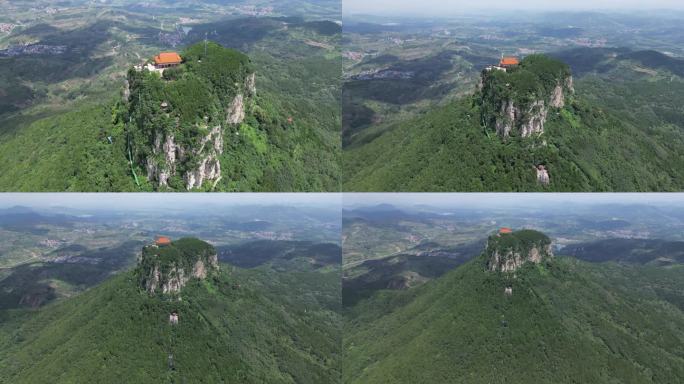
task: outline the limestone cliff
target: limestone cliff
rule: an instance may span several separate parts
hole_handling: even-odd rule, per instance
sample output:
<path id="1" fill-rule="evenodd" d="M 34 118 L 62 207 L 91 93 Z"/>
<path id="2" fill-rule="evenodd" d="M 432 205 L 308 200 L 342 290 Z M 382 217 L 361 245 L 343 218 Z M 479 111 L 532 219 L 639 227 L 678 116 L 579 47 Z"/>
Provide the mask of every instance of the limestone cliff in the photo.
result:
<path id="1" fill-rule="evenodd" d="M 158 189 L 165 188 L 190 190 L 201 188 L 208 182 L 214 182 L 221 177 L 221 159 L 224 149 L 224 136 L 232 127 L 243 122 L 256 92 L 256 77 L 246 56 L 238 52 L 221 47 L 216 44 L 209 44 L 205 57 L 204 45 L 191 47 L 182 54 L 183 62 L 179 67 L 167 69 L 160 75 L 141 66 L 130 71 L 126 82 L 130 94 L 128 98 L 130 122 L 127 128 L 129 132 L 129 144 L 139 165 L 145 169 L 148 180 Z"/>
<path id="2" fill-rule="evenodd" d="M 512 136 L 530 137 L 544 132 L 544 126 L 551 108 L 561 108 L 565 106 L 567 96 L 574 92 L 572 77 L 568 66 L 560 62 L 541 55 L 532 55 L 521 61 L 519 66 L 505 69 L 497 67 L 491 67 L 481 73 L 480 91 L 482 111 L 482 120 L 496 131 L 500 137 L 505 138 Z"/>
<path id="3" fill-rule="evenodd" d="M 513 272 L 528 262 L 535 263 L 540 263 L 544 258 L 553 257 L 551 242 L 547 236 L 537 231 L 529 230 L 523 230 L 510 233 L 500 233 L 490 236 L 485 251 L 485 255 L 487 262 L 488 271 Z"/>
<path id="4" fill-rule="evenodd" d="M 166 294 L 178 294 L 191 278 L 204 279 L 212 275 L 219 269 L 217 253 L 213 246 L 200 240 L 192 238 L 184 238 L 166 245 L 149 245 L 144 247 L 137 271 L 141 287 L 151 294 L 159 293 Z"/>

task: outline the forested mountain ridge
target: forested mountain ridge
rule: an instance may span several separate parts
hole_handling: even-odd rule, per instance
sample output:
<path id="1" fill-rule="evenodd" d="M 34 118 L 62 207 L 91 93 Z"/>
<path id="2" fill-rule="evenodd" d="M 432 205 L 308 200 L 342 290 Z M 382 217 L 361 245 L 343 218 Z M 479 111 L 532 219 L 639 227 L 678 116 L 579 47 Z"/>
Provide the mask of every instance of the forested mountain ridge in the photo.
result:
<path id="1" fill-rule="evenodd" d="M 340 85 L 339 48 L 341 25 L 329 20 L 311 20 L 298 17 L 264 17 L 203 21 L 177 31 L 179 41 L 168 42 L 168 31 L 159 30 L 151 15 L 134 16 L 114 10 L 92 16 L 87 9 L 77 9 L 58 25 L 78 20 L 77 26 L 67 31 L 45 24 L 40 28 L 16 29 L 12 41 L 29 36 L 50 45 L 64 44 L 66 51 L 45 61 L 41 56 L 27 55 L 0 58 L 4 65 L 0 74 L 37 88 L 33 95 L 13 94 L 24 109 L 0 115 L 0 189 L 8 191 L 185 191 L 194 174 L 194 191 L 339 191 L 340 120 L 339 99 Z M 159 186 L 159 176 L 167 172 L 154 172 L 149 182 L 146 158 L 154 158 L 153 164 L 166 166 L 162 141 L 156 155 L 147 157 L 155 147 L 154 137 L 140 135 L 129 144 L 127 132 L 136 133 L 139 121 L 130 121 L 129 108 L 121 101 L 128 69 L 162 52 L 175 51 L 182 54 L 188 47 L 200 42 L 202 54 L 206 36 L 212 41 L 249 59 L 249 68 L 255 75 L 254 83 L 247 76 L 244 91 L 246 114 L 243 122 L 225 130 L 222 156 L 201 156 L 220 158 L 217 162 L 207 160 L 204 175 L 221 164 L 221 175 L 199 185 L 198 171 L 201 167 L 186 153 L 185 161 L 175 160 L 179 170 L 167 186 Z M 195 110 L 207 93 L 194 94 L 197 75 L 193 80 L 181 80 L 179 85 L 194 92 L 183 101 L 184 112 Z M 258 94 L 248 99 L 246 90 L 258 83 Z M 85 12 L 92 24 L 80 25 Z M 163 99 L 156 105 L 146 103 L 145 108 L 161 108 Z M 41 84 L 53 91 L 39 94 Z M 132 144 L 137 154 L 127 152 Z M 171 112 L 180 112 L 176 104 Z"/>
<path id="2" fill-rule="evenodd" d="M 212 246 L 198 239 L 190 238 L 145 246 L 138 268 L 117 275 L 79 295 L 33 311 L 0 311 L 0 383 L 68 383 L 89 381 L 118 384 L 123 376 L 130 383 L 167 382 L 314 383 L 339 381 L 339 334 L 334 314 L 339 275 L 333 271 L 315 271 L 293 259 L 291 267 L 275 272 L 267 266 L 251 269 L 241 269 L 227 265 L 215 265 L 217 254 Z M 163 285 L 174 289 L 163 291 Z"/>
<path id="3" fill-rule="evenodd" d="M 684 315 L 681 308 L 681 265 L 670 268 L 588 263 L 565 257 L 544 257 L 523 262 L 513 271 L 491 270 L 492 261 L 496 259 L 494 249 L 512 249 L 507 245 L 492 243 L 480 256 L 435 280 L 406 291 L 383 290 L 347 309 L 344 348 L 345 357 L 343 370 L 345 383 L 426 383 L 439 382 L 462 383 L 486 383 L 499 381 L 502 376 L 512 383 L 537 383 L 609 382 L 660 383 L 675 382 L 684 377 L 684 354 L 682 350 Z M 549 239 L 542 235 L 512 246 L 533 249 L 535 243 L 544 244 Z M 512 240 L 502 235 L 496 239 Z"/>
<path id="4" fill-rule="evenodd" d="M 500 132 L 506 131 L 505 116 L 506 108 L 485 102 L 497 99 L 481 98 L 480 91 L 442 107 L 436 107 L 412 119 L 394 124 L 380 134 L 355 143 L 344 151 L 344 190 L 426 191 L 674 191 L 683 189 L 684 138 L 679 129 L 682 117 L 668 107 L 674 98 L 684 98 L 683 80 L 673 74 L 664 79 L 666 73 L 656 79 L 635 70 L 631 71 L 626 57 L 619 60 L 614 73 L 595 75 L 584 73 L 580 80 L 555 82 L 565 90 L 562 105 L 547 112 L 543 134 L 511 136 L 503 140 L 495 132 L 498 119 Z M 609 81 L 602 78 L 615 75 L 621 81 Z M 512 81 L 503 83 L 504 87 L 516 84 Z M 484 84 L 485 97 L 489 88 Z"/>

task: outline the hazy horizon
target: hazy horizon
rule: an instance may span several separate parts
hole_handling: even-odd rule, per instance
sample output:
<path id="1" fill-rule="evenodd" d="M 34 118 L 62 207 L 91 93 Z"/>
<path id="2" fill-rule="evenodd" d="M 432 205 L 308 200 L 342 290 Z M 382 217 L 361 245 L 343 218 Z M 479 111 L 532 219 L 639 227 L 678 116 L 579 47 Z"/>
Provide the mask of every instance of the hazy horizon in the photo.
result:
<path id="1" fill-rule="evenodd" d="M 639 0 L 579 0 L 571 2 L 549 2 L 545 0 L 521 0 L 514 2 L 499 0 L 482 0 L 477 2 L 457 1 L 426 0 L 419 2 L 404 0 L 391 1 L 387 0 L 343 0 L 343 14 L 359 14 L 401 16 L 446 16 L 462 14 L 470 12 L 495 11 L 513 11 L 517 10 L 524 11 L 619 11 L 642 10 L 684 10 L 684 3 L 680 0 L 653 0 L 649 1 Z"/>
<path id="2" fill-rule="evenodd" d="M 419 205 L 425 205 L 437 208 L 471 208 L 478 209 L 488 207 L 523 207 L 542 204 L 597 205 L 623 204 L 632 205 L 655 205 L 684 206 L 684 193 L 400 193 L 345 193 L 343 197 L 343 208 L 370 206 L 381 204 L 409 207 Z"/>
<path id="3" fill-rule="evenodd" d="M 105 211 L 139 209 L 149 209 L 170 208 L 178 211 L 184 207 L 209 206 L 247 206 L 251 205 L 266 206 L 306 206 L 323 208 L 328 207 L 339 208 L 341 204 L 341 193 L 216 193 L 71 193 L 4 193 L 0 202 L 0 209 L 4 209 L 19 206 L 42 209 L 60 207 L 82 210 L 101 210 Z"/>

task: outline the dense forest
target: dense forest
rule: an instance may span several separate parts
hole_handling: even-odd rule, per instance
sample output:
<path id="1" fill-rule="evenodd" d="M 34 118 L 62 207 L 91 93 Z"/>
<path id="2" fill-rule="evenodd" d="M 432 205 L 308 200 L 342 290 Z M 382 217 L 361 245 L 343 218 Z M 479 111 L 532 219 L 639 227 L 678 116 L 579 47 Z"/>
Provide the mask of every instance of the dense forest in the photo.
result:
<path id="1" fill-rule="evenodd" d="M 498 383 L 504 376 L 509 383 L 566 383 L 587 382 L 662 383 L 677 382 L 684 374 L 684 353 L 681 348 L 684 337 L 681 265 L 672 268 L 646 267 L 628 264 L 592 264 L 565 257 L 547 258 L 538 264 L 528 263 L 516 271 L 514 280 L 499 272 L 486 271 L 486 258 L 481 256 L 435 280 L 408 291 L 379 290 L 371 297 L 348 308 L 344 344 L 345 355 L 343 369 L 345 383 Z"/>
<path id="2" fill-rule="evenodd" d="M 213 98 L 208 95 L 203 68 L 217 73 L 234 70 L 230 63 L 250 61 L 242 69 L 255 71 L 257 92 L 242 124 L 224 131 L 223 154 L 220 159 L 222 178 L 215 184 L 206 182 L 200 190 L 230 191 L 339 191 L 340 118 L 339 99 L 339 53 L 334 46 L 341 35 L 341 28 L 332 21 L 306 21 L 300 18 L 259 18 L 197 25 L 187 37 L 187 46 L 177 48 L 191 59 L 205 50 L 203 45 L 192 47 L 209 33 L 238 60 L 224 60 L 223 65 L 167 71 L 167 79 L 175 85 L 162 93 L 167 99 L 145 107 L 160 109 L 162 101 L 172 105 L 186 129 L 178 131 L 187 133 L 183 139 L 191 140 L 202 134 L 190 123 L 197 115 L 201 119 L 220 104 L 204 102 Z M 99 72 L 105 64 L 88 63 L 91 72 L 73 74 L 75 58 L 69 57 L 66 62 L 58 61 L 45 71 L 53 71 L 58 78 L 93 76 L 93 90 L 83 87 L 79 101 L 70 109 L 57 109 L 50 106 L 5 120 L 0 135 L 0 189 L 11 191 L 151 191 L 159 189 L 155 183 L 147 180 L 147 173 L 140 160 L 145 157 L 143 141 L 127 136 L 127 125 L 136 114 L 129 115 L 120 95 L 125 91 L 124 78 L 114 87 L 103 88 L 101 82 L 115 75 Z M 102 22 L 99 28 L 83 28 L 66 35 L 54 35 L 55 43 L 67 38 L 80 41 L 93 36 L 99 44 L 112 38 L 112 27 L 128 28 L 114 23 Z M 6 61 L 14 72 L 25 67 L 25 78 L 35 78 L 39 71 L 31 71 L 29 61 L 19 58 Z M 160 190 L 186 190 L 184 183 L 177 177 L 170 179 L 169 186 Z M 325 41 L 324 48 L 309 46 L 304 41 Z M 282 30 L 283 22 L 289 23 L 290 29 Z M 209 49 L 218 50 L 217 45 L 210 44 Z M 161 78 L 148 84 L 162 83 Z M 149 123 L 138 120 L 144 128 Z M 225 98 L 233 94 L 225 92 Z"/>
<path id="3" fill-rule="evenodd" d="M 599 107 L 579 97 L 556 113 L 550 114 L 543 136 L 528 138 L 514 137 L 504 141 L 481 125 L 481 111 L 476 98 L 466 98 L 394 126 L 392 130 L 373 140 L 346 150 L 344 156 L 345 190 L 369 191 L 373 190 L 394 191 L 669 191 L 682 190 L 684 177 L 684 140 L 677 127 L 666 121 L 667 115 L 658 115 L 659 124 L 645 127 L 646 122 L 606 107 Z M 534 165 L 544 163 L 550 175 L 550 183 L 547 187 L 537 182 Z"/>
<path id="4" fill-rule="evenodd" d="M 647 55 L 647 61 L 635 52 L 629 55 L 612 55 L 610 51 L 592 61 L 590 55 L 569 52 L 554 55 L 569 62 L 581 74 L 574 82 L 575 93 L 566 92 L 563 107 L 549 109 L 542 134 L 523 137 L 512 135 L 504 140 L 496 134 L 495 122 L 501 115 L 501 103 L 491 103 L 494 95 L 521 101 L 524 106 L 540 95 L 547 95 L 557 79 L 569 74 L 567 65 L 533 55 L 529 62 L 523 61 L 519 70 L 508 73 L 493 71 L 483 82 L 484 88 L 444 106 L 440 106 L 362 136 L 346 147 L 343 157 L 343 189 L 347 191 L 667 191 L 678 191 L 684 189 L 684 136 L 680 133 L 684 115 L 677 103 L 684 98 L 684 88 L 674 66 L 656 65 L 657 75 L 646 75 L 634 68 L 633 60 L 641 60 L 640 66 L 653 62 L 653 55 Z M 548 172 L 550 184 L 538 183 L 535 167 L 542 164 Z M 612 60 L 608 68 L 604 60 Z"/>
<path id="5" fill-rule="evenodd" d="M 334 313 L 339 307 L 339 273 L 304 270 L 274 271 L 266 266 L 248 270 L 239 269 L 223 264 L 220 272 L 204 280 L 191 279 L 178 296 L 152 295 L 140 286 L 134 271 L 122 273 L 76 297 L 59 302 L 36 311 L 0 311 L 0 382 L 15 383 L 64 383 L 83 382 L 118 383 L 123 376 L 128 383 L 164 382 L 317 383 L 334 383 L 340 379 L 339 358 L 340 329 Z M 178 314 L 178 324 L 171 322 L 171 314 Z"/>

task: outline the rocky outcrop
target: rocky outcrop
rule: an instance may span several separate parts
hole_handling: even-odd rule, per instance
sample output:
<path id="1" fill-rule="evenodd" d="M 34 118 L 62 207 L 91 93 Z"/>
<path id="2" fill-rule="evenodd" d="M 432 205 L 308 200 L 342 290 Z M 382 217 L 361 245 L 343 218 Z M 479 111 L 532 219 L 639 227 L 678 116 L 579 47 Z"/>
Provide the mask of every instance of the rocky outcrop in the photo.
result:
<path id="1" fill-rule="evenodd" d="M 185 172 L 182 176 L 187 190 L 202 187 L 205 182 L 217 180 L 221 175 L 220 157 L 223 153 L 224 144 L 223 125 L 214 125 L 195 145 L 183 145 L 176 142 L 174 134 L 158 132 L 154 139 L 150 154 L 146 158 L 145 163 L 148 180 L 155 182 L 159 186 L 168 186 L 169 178 L 177 173 L 179 163 L 184 163 Z M 244 118 L 244 109 L 242 109 L 236 118 L 235 123 L 241 122 Z M 200 130 L 207 131 L 206 125 L 202 124 Z M 233 121 L 229 119 L 229 124 Z"/>
<path id="2" fill-rule="evenodd" d="M 247 97 L 252 97 L 256 96 L 256 73 L 250 73 L 252 74 L 248 75 L 245 81 L 245 88 Z"/>
<path id="3" fill-rule="evenodd" d="M 564 64 L 542 56 L 535 56 L 521 62 L 520 67 L 515 67 L 505 71 L 487 70 L 483 71 L 478 89 L 482 96 L 483 120 L 491 123 L 500 137 L 506 138 L 512 135 L 524 137 L 529 137 L 542 134 L 551 108 L 564 108 L 567 95 L 574 92 L 573 81 L 568 68 Z M 527 72 L 523 76 L 515 72 Z"/>
<path id="4" fill-rule="evenodd" d="M 148 180 L 157 188 L 167 188 L 192 190 L 205 187 L 207 183 L 216 183 L 221 177 L 221 162 L 224 146 L 224 134 L 229 127 L 240 124 L 244 121 L 251 105 L 250 101 L 256 94 L 256 76 L 252 69 L 247 56 L 211 43 L 209 56 L 221 65 L 213 65 L 207 60 L 201 60 L 205 46 L 190 48 L 183 56 L 186 62 L 195 61 L 195 66 L 179 66 L 180 71 L 194 71 L 196 77 L 204 77 L 203 81 L 183 86 L 171 79 L 161 78 L 145 70 L 130 70 L 125 85 L 124 96 L 129 105 L 130 122 L 135 124 L 129 124 L 132 151 L 139 165 L 145 168 Z M 210 65 L 203 72 L 195 69 L 204 65 Z M 187 103 L 187 97 L 194 98 L 191 103 Z M 182 94 L 184 89 L 189 90 L 187 95 Z M 175 88 L 167 89 L 171 84 L 175 84 Z M 226 65 L 231 59 L 234 65 Z"/>
<path id="5" fill-rule="evenodd" d="M 199 148 L 190 149 L 198 160 L 186 173 L 184 177 L 186 184 L 186 189 L 189 190 L 201 187 L 206 180 L 217 180 L 221 175 L 221 167 L 219 158 L 223 152 L 223 131 L 221 126 L 217 125 L 211 129 L 207 135 L 201 139 Z"/>
<path id="6" fill-rule="evenodd" d="M 537 165 L 539 166 L 535 167 L 536 172 L 537 182 L 542 185 L 546 186 L 550 184 L 550 179 L 548 171 L 545 167 L 544 165 Z"/>
<path id="7" fill-rule="evenodd" d="M 176 161 L 178 157 L 178 153 L 179 149 L 175 142 L 173 134 L 169 134 L 157 133 L 154 140 L 151 154 L 147 156 L 145 163 L 148 179 L 152 181 L 156 181 L 159 186 L 168 186 L 169 177 L 176 173 Z"/>
<path id="8" fill-rule="evenodd" d="M 489 271 L 508 272 L 513 272 L 527 263 L 540 263 L 544 258 L 553 256 L 550 238 L 539 232 L 530 230 L 523 230 L 511 233 L 493 235 L 489 238 L 485 252 L 487 260 L 487 268 Z"/>
<path id="9" fill-rule="evenodd" d="M 512 100 L 506 100 L 501 103 L 500 112 L 495 121 L 495 126 L 497 134 L 503 138 L 510 136 L 511 132 L 515 131 L 522 137 L 529 137 L 533 135 L 543 134 L 549 111 L 549 106 L 555 108 L 562 108 L 565 104 L 564 92 L 560 86 L 558 91 L 554 91 L 548 103 L 543 100 L 536 100 L 525 107 L 518 105 Z"/>
<path id="10" fill-rule="evenodd" d="M 242 94 L 237 94 L 229 106 L 226 112 L 226 124 L 239 124 L 243 122 L 245 117 L 245 111 L 244 98 Z"/>
<path id="11" fill-rule="evenodd" d="M 245 118 L 245 105 L 246 99 L 256 96 L 256 73 L 252 73 L 246 77 L 242 88 L 244 93 L 238 93 L 233 99 L 226 111 L 226 123 L 233 125 L 239 124 L 243 122 Z"/>
<path id="12" fill-rule="evenodd" d="M 122 94 L 122 100 L 124 103 L 128 103 L 130 100 L 130 84 L 128 80 L 125 80 L 124 84 L 124 88 Z"/>
<path id="13" fill-rule="evenodd" d="M 219 270 L 217 253 L 214 247 L 197 239 L 182 239 L 165 246 L 151 245 L 144 247 L 139 267 L 142 287 L 151 294 L 159 293 L 164 294 L 179 294 L 190 279 L 205 279 Z"/>

